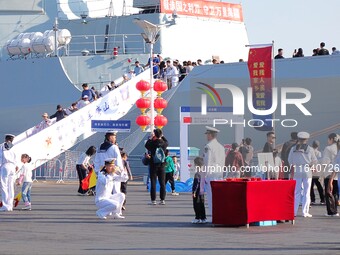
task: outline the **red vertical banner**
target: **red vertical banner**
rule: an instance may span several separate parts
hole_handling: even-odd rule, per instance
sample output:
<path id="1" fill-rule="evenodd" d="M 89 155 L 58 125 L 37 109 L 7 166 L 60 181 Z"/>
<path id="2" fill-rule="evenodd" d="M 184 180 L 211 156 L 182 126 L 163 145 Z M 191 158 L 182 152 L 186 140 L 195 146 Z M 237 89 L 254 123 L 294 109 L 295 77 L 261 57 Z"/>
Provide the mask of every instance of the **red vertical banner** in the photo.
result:
<path id="1" fill-rule="evenodd" d="M 256 110 L 267 110 L 271 108 L 272 104 L 272 45 L 268 46 L 262 47 L 251 47 L 249 51 L 248 62 L 248 68 L 250 76 L 250 82 L 252 89 L 252 93 L 253 105 Z M 271 120 L 273 115 L 253 115 L 254 119 L 258 120 L 257 123 L 253 124 L 257 130 L 264 131 L 269 131 L 273 130 L 273 123 Z"/>

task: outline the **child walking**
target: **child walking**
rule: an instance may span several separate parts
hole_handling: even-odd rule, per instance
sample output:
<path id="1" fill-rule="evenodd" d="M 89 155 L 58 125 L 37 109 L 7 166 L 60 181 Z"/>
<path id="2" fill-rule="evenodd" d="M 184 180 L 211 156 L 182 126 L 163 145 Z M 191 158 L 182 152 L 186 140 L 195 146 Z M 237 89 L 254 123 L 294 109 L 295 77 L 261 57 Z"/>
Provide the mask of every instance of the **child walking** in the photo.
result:
<path id="1" fill-rule="evenodd" d="M 204 159 L 200 157 L 196 157 L 194 160 L 195 169 L 196 171 L 192 188 L 193 205 L 195 213 L 195 219 L 191 222 L 194 224 L 200 223 L 202 224 L 207 223 L 204 201 L 204 179 L 201 174 L 203 165 L 204 165 Z"/>
<path id="2" fill-rule="evenodd" d="M 172 193 L 170 193 L 174 196 L 178 196 L 180 194 L 175 191 L 175 187 L 174 174 L 176 169 L 174 163 L 173 159 L 170 155 L 169 157 L 169 151 L 167 148 L 165 151 L 166 160 L 165 158 L 166 165 L 165 168 L 165 175 L 166 173 L 165 180 L 165 184 L 167 184 L 168 180 L 171 186 Z"/>
<path id="3" fill-rule="evenodd" d="M 26 154 L 22 154 L 21 159 L 21 163 L 22 161 L 23 165 L 21 169 L 21 174 L 23 177 L 22 196 L 23 202 L 25 203 L 23 208 L 21 209 L 24 210 L 31 210 L 31 198 L 32 178 L 32 170 L 30 169 L 29 168 L 27 163 L 29 163 L 31 162 L 31 158 L 30 156 Z"/>

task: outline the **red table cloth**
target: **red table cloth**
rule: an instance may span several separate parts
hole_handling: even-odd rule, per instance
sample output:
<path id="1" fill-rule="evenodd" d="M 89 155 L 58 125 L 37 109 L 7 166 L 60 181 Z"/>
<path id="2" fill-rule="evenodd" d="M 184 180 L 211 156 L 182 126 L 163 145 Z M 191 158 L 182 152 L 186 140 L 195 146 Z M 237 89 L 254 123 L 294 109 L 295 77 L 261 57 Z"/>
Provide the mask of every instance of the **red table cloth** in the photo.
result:
<path id="1" fill-rule="evenodd" d="M 213 200 L 213 209 L 212 224 L 235 225 L 245 225 L 254 222 L 276 220 L 294 220 L 294 200 L 295 180 L 264 180 L 262 181 L 212 181 L 211 183 Z"/>

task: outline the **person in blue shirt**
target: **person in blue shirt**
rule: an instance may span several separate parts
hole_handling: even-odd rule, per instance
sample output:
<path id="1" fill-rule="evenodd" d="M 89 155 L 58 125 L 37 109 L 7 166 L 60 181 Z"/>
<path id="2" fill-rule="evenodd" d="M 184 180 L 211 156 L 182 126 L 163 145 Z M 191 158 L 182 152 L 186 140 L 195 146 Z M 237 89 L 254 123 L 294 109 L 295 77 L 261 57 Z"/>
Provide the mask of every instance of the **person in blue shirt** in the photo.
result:
<path id="1" fill-rule="evenodd" d="M 83 83 L 85 84 L 82 84 L 83 92 L 82 90 L 81 100 L 86 94 L 88 97 L 89 102 L 92 102 L 97 99 L 97 97 L 95 93 L 92 89 L 89 89 L 89 87 L 87 83 Z"/>
<path id="2" fill-rule="evenodd" d="M 135 75 L 138 75 L 144 71 L 144 68 L 141 66 L 140 65 L 139 61 L 136 61 L 135 64 L 134 71 Z"/>
<path id="3" fill-rule="evenodd" d="M 152 55 L 153 63 L 153 70 L 154 78 L 157 78 L 159 73 L 159 67 L 160 61 L 158 57 L 154 54 Z M 145 68 L 149 66 L 150 66 L 150 59 L 149 57 L 148 62 L 145 66 Z"/>

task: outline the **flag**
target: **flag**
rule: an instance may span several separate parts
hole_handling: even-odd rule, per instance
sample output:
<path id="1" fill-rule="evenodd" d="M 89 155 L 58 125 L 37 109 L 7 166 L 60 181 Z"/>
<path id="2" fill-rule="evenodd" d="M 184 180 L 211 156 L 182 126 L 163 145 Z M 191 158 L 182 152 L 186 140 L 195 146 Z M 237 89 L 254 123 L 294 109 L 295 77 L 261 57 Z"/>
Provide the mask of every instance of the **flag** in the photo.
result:
<path id="1" fill-rule="evenodd" d="M 95 172 L 93 171 L 88 175 L 90 175 L 89 184 L 89 188 L 95 187 L 96 185 L 97 180 L 97 176 Z"/>
<path id="2" fill-rule="evenodd" d="M 272 104 L 272 45 L 268 46 L 261 46 L 263 47 L 250 46 L 249 54 L 248 59 L 248 68 L 250 76 L 250 83 L 252 88 L 252 92 L 253 106 L 256 110 L 267 110 L 271 108 Z M 273 119 L 272 115 L 254 115 L 253 113 L 253 118 L 260 121 L 252 125 L 258 126 L 254 128 L 261 131 L 273 131 L 273 126 L 272 121 L 266 121 L 266 119 Z"/>
<path id="3" fill-rule="evenodd" d="M 14 207 L 18 207 L 17 206 L 19 202 L 22 198 L 22 192 L 19 192 L 15 198 L 14 199 Z"/>
<path id="4" fill-rule="evenodd" d="M 82 180 L 82 188 L 83 190 L 87 190 L 95 186 L 96 186 L 97 178 L 97 177 L 96 173 L 92 170 L 93 171 L 90 171 L 88 175 Z"/>

